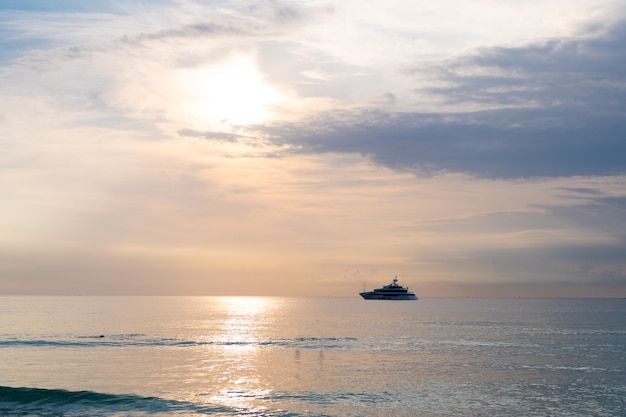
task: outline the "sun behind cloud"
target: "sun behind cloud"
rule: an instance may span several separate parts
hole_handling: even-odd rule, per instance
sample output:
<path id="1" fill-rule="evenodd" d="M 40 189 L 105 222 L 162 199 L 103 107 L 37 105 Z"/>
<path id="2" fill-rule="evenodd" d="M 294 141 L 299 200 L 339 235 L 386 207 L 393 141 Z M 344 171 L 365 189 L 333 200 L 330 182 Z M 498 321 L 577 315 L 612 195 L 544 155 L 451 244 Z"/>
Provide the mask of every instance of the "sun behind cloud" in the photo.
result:
<path id="1" fill-rule="evenodd" d="M 221 130 L 236 125 L 243 125 L 263 123 L 275 117 L 275 109 L 287 99 L 284 93 L 268 83 L 251 56 L 237 55 L 215 65 L 183 70 L 175 74 L 174 84 L 180 94 L 179 99 L 175 105 L 175 112 L 186 122 L 201 127 Z"/>

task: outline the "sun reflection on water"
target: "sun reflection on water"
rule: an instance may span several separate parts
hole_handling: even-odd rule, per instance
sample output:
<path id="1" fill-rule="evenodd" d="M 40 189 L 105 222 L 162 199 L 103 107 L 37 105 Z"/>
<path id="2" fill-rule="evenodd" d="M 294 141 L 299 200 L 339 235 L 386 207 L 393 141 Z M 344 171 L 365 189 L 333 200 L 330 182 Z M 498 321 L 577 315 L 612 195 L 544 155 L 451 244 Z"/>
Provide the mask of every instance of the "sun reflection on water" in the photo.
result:
<path id="1" fill-rule="evenodd" d="M 264 312 L 270 308 L 272 304 L 272 299 L 267 297 L 236 297 L 220 297 L 216 299 L 222 311 L 230 315 L 239 316 L 245 315 L 246 316 L 253 315 Z"/>
<path id="2" fill-rule="evenodd" d="M 268 373 L 265 356 L 267 352 L 262 349 L 272 338 L 272 331 L 276 310 L 280 308 L 280 303 L 277 299 L 262 297 L 219 297 L 211 300 L 215 307 L 220 313 L 221 319 L 216 323 L 219 329 L 218 351 L 212 353 L 221 357 L 219 367 L 219 375 L 215 375 L 219 388 L 209 401 L 230 407 L 260 411 L 264 409 L 263 405 L 271 396 L 272 390 L 268 386 Z"/>
<path id="3" fill-rule="evenodd" d="M 225 345 L 240 348 L 256 348 L 261 343 L 267 340 L 267 334 L 264 333 L 267 326 L 269 312 L 272 306 L 271 299 L 259 297 L 223 297 L 218 300 L 220 310 L 224 316 L 223 320 L 219 325 L 221 329 L 222 341 Z"/>

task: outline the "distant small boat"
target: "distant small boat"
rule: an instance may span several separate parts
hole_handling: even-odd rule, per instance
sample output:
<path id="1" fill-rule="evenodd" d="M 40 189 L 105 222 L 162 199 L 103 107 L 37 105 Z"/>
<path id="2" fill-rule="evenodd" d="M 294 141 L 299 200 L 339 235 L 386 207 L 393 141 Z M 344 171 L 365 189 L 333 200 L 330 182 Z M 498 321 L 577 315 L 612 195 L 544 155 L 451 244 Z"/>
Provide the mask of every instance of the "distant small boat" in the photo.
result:
<path id="1" fill-rule="evenodd" d="M 416 300 L 419 298 L 412 292 L 408 291 L 408 287 L 406 288 L 398 284 L 397 283 L 397 275 L 391 284 L 382 287 L 368 292 L 366 291 L 359 293 L 364 299 L 369 300 Z"/>

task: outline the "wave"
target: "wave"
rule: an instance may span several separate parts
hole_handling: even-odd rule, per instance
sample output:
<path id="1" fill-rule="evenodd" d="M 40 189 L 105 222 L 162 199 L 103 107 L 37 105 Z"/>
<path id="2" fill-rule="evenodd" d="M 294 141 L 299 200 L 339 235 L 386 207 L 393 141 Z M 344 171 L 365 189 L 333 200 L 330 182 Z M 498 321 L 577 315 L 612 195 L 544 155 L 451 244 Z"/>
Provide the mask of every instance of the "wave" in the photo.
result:
<path id="1" fill-rule="evenodd" d="M 0 416 L 22 416 L 27 415 L 46 416 L 81 416 L 85 415 L 98 416 L 109 416 L 119 414 L 139 416 L 161 414 L 203 414 L 231 416 L 237 414 L 237 410 L 221 406 L 201 405 L 188 402 L 172 400 L 154 397 L 145 397 L 127 394 L 120 395 L 100 393 L 89 391 L 71 391 L 55 389 L 0 387 Z"/>
<path id="2" fill-rule="evenodd" d="M 260 340 L 188 340 L 173 338 L 151 337 L 141 334 L 122 334 L 120 335 L 102 335 L 59 337 L 55 336 L 48 339 L 27 339 L 11 338 L 0 341 L 0 348 L 5 347 L 57 347 L 62 348 L 67 347 L 71 348 L 82 347 L 130 347 L 135 346 L 176 347 L 221 346 L 247 346 L 254 347 L 273 346 L 289 348 L 310 349 L 348 349 L 355 346 L 356 338 L 347 337 L 343 338 L 335 337 L 320 338 L 314 337 L 301 337 L 290 339 Z"/>
<path id="3" fill-rule="evenodd" d="M 133 417 L 192 416 L 207 416 L 222 417 L 243 416 L 266 417 L 301 417 L 301 414 L 279 409 L 249 409 L 212 404 L 200 401 L 198 403 L 155 397 L 148 397 L 129 394 L 111 394 L 88 391 L 71 391 L 59 389 L 49 389 L 22 387 L 19 388 L 0 386 L 0 416 L 57 417 L 77 417 L 81 416 L 104 417 L 118 416 Z M 306 417 L 321 417 L 321 415 L 307 412 Z"/>

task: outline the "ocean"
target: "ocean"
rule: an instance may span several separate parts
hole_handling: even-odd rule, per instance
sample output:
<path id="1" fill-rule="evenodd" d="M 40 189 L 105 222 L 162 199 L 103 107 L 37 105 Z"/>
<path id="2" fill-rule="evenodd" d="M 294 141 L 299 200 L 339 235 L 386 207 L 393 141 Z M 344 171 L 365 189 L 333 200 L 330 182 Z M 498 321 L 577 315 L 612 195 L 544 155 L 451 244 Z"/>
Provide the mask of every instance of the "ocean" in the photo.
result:
<path id="1" fill-rule="evenodd" d="M 0 416 L 366 416 L 370 417 L 435 416 L 626 416 L 626 299 L 423 298 L 418 301 L 368 301 L 355 297 L 305 298 L 239 297 L 92 297 L 0 296 Z"/>

